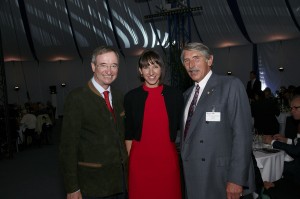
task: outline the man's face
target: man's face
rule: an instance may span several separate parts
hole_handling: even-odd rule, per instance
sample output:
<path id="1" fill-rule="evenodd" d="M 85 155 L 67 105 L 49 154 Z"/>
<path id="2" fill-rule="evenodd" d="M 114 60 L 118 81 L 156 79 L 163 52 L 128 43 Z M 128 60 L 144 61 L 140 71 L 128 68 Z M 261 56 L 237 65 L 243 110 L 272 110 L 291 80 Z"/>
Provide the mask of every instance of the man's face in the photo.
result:
<path id="1" fill-rule="evenodd" d="M 183 54 L 183 58 L 184 66 L 187 72 L 193 81 L 198 82 L 200 82 L 206 75 L 211 69 L 211 67 L 213 60 L 213 56 L 212 56 L 208 59 L 207 59 L 203 56 L 201 52 L 194 50 L 184 50 Z"/>
<path id="2" fill-rule="evenodd" d="M 291 113 L 295 120 L 300 120 L 300 97 L 299 97 L 295 98 L 295 99 L 291 101 L 290 105 L 291 109 Z"/>
<path id="3" fill-rule="evenodd" d="M 92 69 L 94 73 L 94 77 L 95 81 L 105 89 L 107 89 L 110 85 L 117 77 L 118 73 L 119 63 L 118 59 L 115 53 L 113 52 L 109 52 L 97 56 L 96 59 L 95 63 L 91 63 Z"/>

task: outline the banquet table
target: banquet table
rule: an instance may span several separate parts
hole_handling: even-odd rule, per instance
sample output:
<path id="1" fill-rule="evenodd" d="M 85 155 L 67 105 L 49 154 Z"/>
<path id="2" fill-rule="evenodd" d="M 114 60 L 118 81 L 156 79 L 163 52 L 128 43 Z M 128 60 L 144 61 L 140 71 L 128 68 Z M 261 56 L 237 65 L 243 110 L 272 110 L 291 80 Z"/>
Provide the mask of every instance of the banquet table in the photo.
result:
<path id="1" fill-rule="evenodd" d="M 275 153 L 270 153 L 264 152 L 260 150 L 254 150 L 254 155 L 256 159 L 258 168 L 259 168 L 262 176 L 263 181 L 266 181 L 273 182 L 280 179 L 282 175 L 283 171 L 284 164 L 285 158 L 285 153 L 284 151 L 280 151 Z"/>

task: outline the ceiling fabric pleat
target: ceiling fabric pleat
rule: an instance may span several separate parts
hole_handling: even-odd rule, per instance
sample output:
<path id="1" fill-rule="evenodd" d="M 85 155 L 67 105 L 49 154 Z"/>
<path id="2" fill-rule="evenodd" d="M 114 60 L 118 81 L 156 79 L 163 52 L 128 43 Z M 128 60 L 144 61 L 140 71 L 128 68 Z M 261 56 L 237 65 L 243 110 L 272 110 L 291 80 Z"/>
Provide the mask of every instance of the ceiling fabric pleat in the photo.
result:
<path id="1" fill-rule="evenodd" d="M 175 9 L 163 0 L 132 0 L 128 1 L 118 0 L 101 1 L 91 0 L 66 0 L 62 1 L 54 0 L 21 0 L 17 1 L 1 0 L 0 5 L 0 23 L 3 42 L 4 61 L 30 61 L 34 60 L 45 61 L 83 60 L 89 59 L 92 50 L 101 45 L 116 46 L 125 57 L 139 55 L 146 48 L 152 48 L 168 52 L 170 32 L 169 26 L 170 22 L 167 17 L 153 18 L 153 20 L 145 20 L 145 16 Z M 213 48 L 222 48 L 255 44 L 300 38 L 299 26 L 300 22 L 300 0 L 274 0 L 270 1 L 254 0 L 237 0 L 233 6 L 228 0 L 189 0 L 190 8 L 202 7 L 202 11 L 192 12 L 189 30 L 191 41 L 200 41 Z M 23 2 L 21 6 L 17 4 Z"/>

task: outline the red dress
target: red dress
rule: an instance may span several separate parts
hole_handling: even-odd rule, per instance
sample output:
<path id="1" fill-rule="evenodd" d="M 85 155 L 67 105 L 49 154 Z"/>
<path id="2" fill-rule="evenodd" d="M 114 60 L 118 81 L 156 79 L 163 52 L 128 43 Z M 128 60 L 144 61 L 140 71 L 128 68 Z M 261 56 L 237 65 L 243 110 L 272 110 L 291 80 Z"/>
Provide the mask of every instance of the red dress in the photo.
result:
<path id="1" fill-rule="evenodd" d="M 143 86 L 144 90 L 148 92 L 148 96 L 145 105 L 141 140 L 137 141 L 133 140 L 129 160 L 129 199 L 181 199 L 180 170 L 179 165 L 178 154 L 174 143 L 170 141 L 168 118 L 165 105 L 164 98 L 161 94 L 163 86 L 161 86 L 154 88 L 150 88 Z"/>

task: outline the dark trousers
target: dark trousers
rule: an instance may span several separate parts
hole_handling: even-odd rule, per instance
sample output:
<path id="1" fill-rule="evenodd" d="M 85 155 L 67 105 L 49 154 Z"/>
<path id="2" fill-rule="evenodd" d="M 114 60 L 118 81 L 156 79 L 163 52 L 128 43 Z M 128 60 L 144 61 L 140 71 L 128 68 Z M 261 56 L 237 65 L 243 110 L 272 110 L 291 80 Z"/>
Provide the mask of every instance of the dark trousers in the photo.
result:
<path id="1" fill-rule="evenodd" d="M 269 189 L 263 192 L 270 196 L 271 199 L 299 199 L 300 197 L 300 186 L 296 184 L 291 180 L 287 178 L 281 178 L 281 179 L 275 182 L 274 181 L 275 186 Z"/>
<path id="2" fill-rule="evenodd" d="M 24 144 L 25 146 L 30 145 L 26 142 L 28 141 L 28 137 L 31 137 L 32 141 L 31 145 L 32 144 L 34 144 L 38 141 L 36 141 L 37 139 L 37 135 L 35 131 L 35 129 L 27 129 L 23 132 L 24 136 Z"/>

